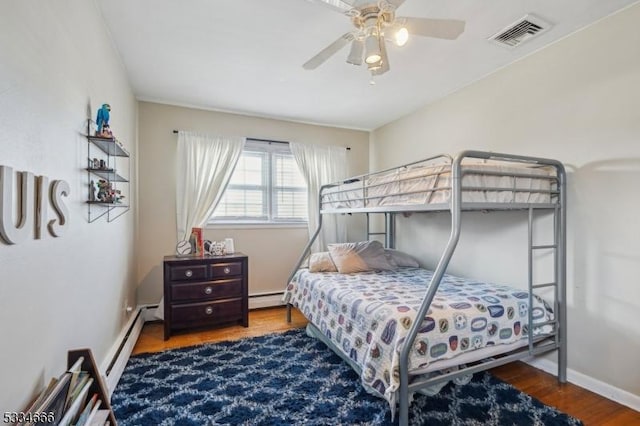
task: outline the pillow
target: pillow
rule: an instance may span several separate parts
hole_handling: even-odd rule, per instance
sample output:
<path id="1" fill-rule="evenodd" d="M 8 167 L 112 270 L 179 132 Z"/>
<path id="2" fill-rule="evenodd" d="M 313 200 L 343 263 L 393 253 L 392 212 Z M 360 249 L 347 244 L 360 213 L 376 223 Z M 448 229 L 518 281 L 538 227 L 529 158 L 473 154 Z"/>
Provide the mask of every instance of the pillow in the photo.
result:
<path id="1" fill-rule="evenodd" d="M 364 241 L 360 242 L 337 244 L 329 244 L 328 249 L 332 259 L 340 273 L 366 272 L 372 270 L 392 270 L 397 267 L 386 254 L 383 245 L 378 241 Z"/>
<path id="2" fill-rule="evenodd" d="M 331 257 L 329 252 L 319 252 L 311 254 L 309 261 L 309 272 L 339 272 Z"/>
<path id="3" fill-rule="evenodd" d="M 393 249 L 385 249 L 386 254 L 390 258 L 392 262 L 396 264 L 400 267 L 419 267 L 418 262 L 410 255 L 401 251 Z"/>

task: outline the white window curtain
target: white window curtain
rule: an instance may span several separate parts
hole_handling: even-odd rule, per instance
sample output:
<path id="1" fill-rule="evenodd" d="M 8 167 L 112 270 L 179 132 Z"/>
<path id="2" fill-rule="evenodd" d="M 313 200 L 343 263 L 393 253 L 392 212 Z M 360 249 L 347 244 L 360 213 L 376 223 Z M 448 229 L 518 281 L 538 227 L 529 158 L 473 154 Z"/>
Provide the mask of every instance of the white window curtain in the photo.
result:
<path id="1" fill-rule="evenodd" d="M 318 198 L 320 187 L 325 184 L 332 183 L 346 178 L 348 173 L 346 151 L 345 147 L 306 144 L 291 142 L 290 147 L 300 170 L 306 181 L 308 189 L 308 227 L 310 238 L 316 230 L 318 222 Z M 322 230 L 312 247 L 312 252 L 325 251 L 327 244 L 346 241 L 346 226 L 341 215 L 324 215 Z"/>
<path id="2" fill-rule="evenodd" d="M 176 189 L 177 211 L 177 239 L 188 240 L 192 227 L 202 227 L 211 216 L 222 196 L 244 147 L 246 138 L 238 137 L 220 137 L 184 131 L 180 131 L 178 136 L 177 159 L 177 185 Z"/>

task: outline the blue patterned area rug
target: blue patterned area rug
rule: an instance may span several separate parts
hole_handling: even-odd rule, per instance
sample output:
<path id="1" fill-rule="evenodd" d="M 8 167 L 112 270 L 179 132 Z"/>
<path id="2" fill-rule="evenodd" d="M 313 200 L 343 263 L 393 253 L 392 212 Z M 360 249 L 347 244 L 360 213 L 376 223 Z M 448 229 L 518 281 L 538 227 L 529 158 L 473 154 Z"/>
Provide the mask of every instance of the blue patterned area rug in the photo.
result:
<path id="1" fill-rule="evenodd" d="M 254 338 L 171 350 L 158 353 L 137 355 L 131 358 L 112 397 L 112 405 L 119 425 L 388 425 L 392 424 L 388 402 L 369 394 L 361 387 L 359 377 L 345 362 L 322 343 L 306 335 L 304 329 Z M 418 395 L 411 406 L 410 424 L 418 425 L 581 425 L 580 421 L 545 405 L 485 372 L 475 375 L 469 384 L 461 386 L 447 385 L 438 395 L 430 397 Z"/>

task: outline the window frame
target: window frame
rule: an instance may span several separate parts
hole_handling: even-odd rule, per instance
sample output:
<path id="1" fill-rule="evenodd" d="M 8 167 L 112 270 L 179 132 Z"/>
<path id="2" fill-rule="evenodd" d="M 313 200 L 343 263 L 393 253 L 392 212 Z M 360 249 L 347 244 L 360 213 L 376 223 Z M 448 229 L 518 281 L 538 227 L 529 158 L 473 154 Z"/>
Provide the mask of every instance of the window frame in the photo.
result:
<path id="1" fill-rule="evenodd" d="M 217 218 L 212 214 L 207 223 L 207 227 L 214 228 L 251 228 L 308 227 L 308 208 L 306 219 L 285 218 L 283 219 L 274 218 L 276 207 L 275 201 L 276 189 L 285 190 L 288 188 L 295 192 L 298 188 L 284 186 L 276 187 L 277 173 L 274 156 L 277 154 L 285 154 L 290 155 L 293 159 L 293 155 L 287 142 L 281 142 L 252 139 L 247 139 L 241 155 L 248 151 L 260 152 L 267 153 L 265 164 L 269 167 L 268 173 L 263 171 L 263 178 L 266 177 L 267 181 L 263 187 L 264 191 L 266 208 L 266 214 L 264 219 L 245 219 L 246 216 L 230 216 Z M 230 187 L 248 187 L 253 185 L 235 185 L 229 184 L 225 191 Z M 303 190 L 305 197 L 308 197 L 306 182 Z"/>

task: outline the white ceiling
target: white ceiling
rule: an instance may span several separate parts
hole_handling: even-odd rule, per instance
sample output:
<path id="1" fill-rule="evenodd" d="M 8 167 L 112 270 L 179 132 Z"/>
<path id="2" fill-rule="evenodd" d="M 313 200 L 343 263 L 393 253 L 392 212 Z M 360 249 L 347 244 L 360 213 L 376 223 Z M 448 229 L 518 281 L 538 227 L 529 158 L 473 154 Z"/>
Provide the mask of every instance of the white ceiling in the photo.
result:
<path id="1" fill-rule="evenodd" d="M 407 0 L 397 11 L 397 16 L 462 19 L 466 21 L 466 31 L 455 41 L 413 37 L 402 49 L 389 44 L 388 51 L 391 71 L 376 78 L 376 85 L 369 85 L 370 77 L 365 66 L 356 67 L 345 62 L 349 47 L 345 48 L 315 70 L 304 70 L 301 65 L 340 36 L 354 28 L 347 17 L 315 2 L 301 0 L 97 0 L 113 39 L 126 67 L 133 90 L 138 99 L 187 106 L 334 126 L 370 130 L 386 124 L 477 80 L 636 1 L 631 0 Z M 555 25 L 551 30 L 512 50 L 491 43 L 486 39 L 528 13 L 534 13 Z"/>

